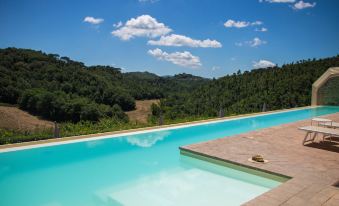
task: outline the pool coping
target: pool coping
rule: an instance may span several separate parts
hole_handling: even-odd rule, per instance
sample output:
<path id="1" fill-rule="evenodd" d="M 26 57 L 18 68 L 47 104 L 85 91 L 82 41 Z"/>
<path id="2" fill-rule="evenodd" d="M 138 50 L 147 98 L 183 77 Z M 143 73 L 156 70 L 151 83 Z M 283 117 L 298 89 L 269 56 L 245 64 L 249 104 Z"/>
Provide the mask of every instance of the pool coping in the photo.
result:
<path id="1" fill-rule="evenodd" d="M 195 151 L 183 147 L 179 147 L 180 150 L 180 154 L 186 156 L 194 158 L 214 164 L 215 164 L 230 168 L 262 177 L 283 183 L 293 178 L 293 177 L 288 176 L 283 174 L 274 172 L 256 167 L 243 164 L 227 159 L 223 159 L 215 156 L 213 156 Z"/>
<path id="2" fill-rule="evenodd" d="M 23 142 L 10 144 L 0 145 L 0 153 L 9 152 L 20 150 L 30 149 L 34 148 L 59 145 L 66 144 L 82 142 L 98 140 L 103 139 L 120 137 L 129 135 L 133 135 L 151 132 L 176 129 L 194 126 L 215 123 L 241 119 L 258 116 L 263 116 L 273 114 L 281 113 L 306 109 L 312 108 L 323 107 L 321 104 L 317 106 L 309 106 L 293 108 L 277 110 L 270 111 L 245 114 L 238 115 L 219 118 L 213 118 L 205 120 L 194 121 L 174 124 L 165 125 L 148 127 L 132 129 L 100 133 L 89 134 L 85 135 L 71 136 L 59 138 L 53 138 L 42 140 Z"/>

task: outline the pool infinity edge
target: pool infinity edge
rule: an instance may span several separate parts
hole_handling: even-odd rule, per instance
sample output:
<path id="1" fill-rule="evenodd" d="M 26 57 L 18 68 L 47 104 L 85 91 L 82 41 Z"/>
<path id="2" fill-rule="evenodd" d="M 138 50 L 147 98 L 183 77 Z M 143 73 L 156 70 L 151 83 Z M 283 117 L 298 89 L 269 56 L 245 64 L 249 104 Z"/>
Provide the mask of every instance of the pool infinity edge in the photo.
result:
<path id="1" fill-rule="evenodd" d="M 126 136 L 147 133 L 167 130 L 171 130 L 202 125 L 211 124 L 230 121 L 260 116 L 263 116 L 301 110 L 322 107 L 324 106 L 305 106 L 307 107 L 302 107 L 286 109 L 264 112 L 252 113 L 226 117 L 222 118 L 216 118 L 208 120 L 204 120 L 191 122 L 181 123 L 169 125 L 158 126 L 152 127 L 140 128 L 129 130 L 115 131 L 111 134 L 100 133 L 84 135 L 59 138 L 54 138 L 43 140 L 26 142 L 10 144 L 0 145 L 0 153 L 10 152 L 29 149 L 67 144 L 92 141 Z"/>

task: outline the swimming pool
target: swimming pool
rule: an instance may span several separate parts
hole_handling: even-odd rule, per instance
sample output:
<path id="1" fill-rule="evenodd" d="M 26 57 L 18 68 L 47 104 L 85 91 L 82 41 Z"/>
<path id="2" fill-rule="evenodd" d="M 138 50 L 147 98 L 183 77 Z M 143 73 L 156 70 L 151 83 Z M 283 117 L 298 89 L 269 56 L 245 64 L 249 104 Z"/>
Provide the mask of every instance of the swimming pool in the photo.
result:
<path id="1" fill-rule="evenodd" d="M 114 138 L 99 138 L 95 140 L 48 146 L 14 151 L 8 150 L 0 150 L 0 205 L 9 206 L 34 205 L 55 206 L 68 205 L 72 206 L 77 205 L 87 206 L 100 205 L 206 205 L 239 205 L 281 184 L 280 182 L 185 156 L 180 156 L 179 146 L 205 141 L 258 129 L 332 113 L 339 112 L 339 107 L 318 107 L 226 120 L 174 128 L 170 128 L 124 135 Z"/>

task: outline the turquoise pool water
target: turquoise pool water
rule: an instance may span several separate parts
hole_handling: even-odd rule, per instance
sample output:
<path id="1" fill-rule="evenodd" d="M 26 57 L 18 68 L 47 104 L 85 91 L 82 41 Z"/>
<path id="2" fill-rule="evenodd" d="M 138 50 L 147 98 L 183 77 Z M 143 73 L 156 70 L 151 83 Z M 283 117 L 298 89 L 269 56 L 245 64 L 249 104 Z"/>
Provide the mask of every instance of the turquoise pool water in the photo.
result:
<path id="1" fill-rule="evenodd" d="M 104 139 L 29 149 L 0 153 L 0 206 L 28 206 L 32 205 L 47 206 L 69 206 L 144 205 L 148 206 L 155 205 L 239 205 L 281 184 L 280 182 L 236 170 L 180 155 L 178 147 L 185 145 L 214 139 L 258 129 L 332 113 L 339 112 L 339 107 L 320 107 L 316 108 L 276 113 L 180 128 L 164 130 Z"/>

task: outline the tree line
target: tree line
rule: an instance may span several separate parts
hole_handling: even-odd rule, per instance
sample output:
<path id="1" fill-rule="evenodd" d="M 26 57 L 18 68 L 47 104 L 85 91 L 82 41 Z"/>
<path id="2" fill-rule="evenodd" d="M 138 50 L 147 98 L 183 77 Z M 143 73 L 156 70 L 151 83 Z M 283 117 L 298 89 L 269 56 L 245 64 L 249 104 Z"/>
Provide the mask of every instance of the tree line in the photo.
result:
<path id="1" fill-rule="evenodd" d="M 161 100 L 160 105 L 152 105 L 152 112 L 154 116 L 158 116 L 162 114 L 164 118 L 171 119 L 183 118 L 195 116 L 214 117 L 218 116 L 221 111 L 225 115 L 231 115 L 248 113 L 261 111 L 264 105 L 269 110 L 283 109 L 311 105 L 311 98 L 312 84 L 330 67 L 339 66 L 339 55 L 334 57 L 322 59 L 313 59 L 303 60 L 275 67 L 241 72 L 240 70 L 236 73 L 213 80 L 189 92 L 185 92 L 172 94 Z"/>

